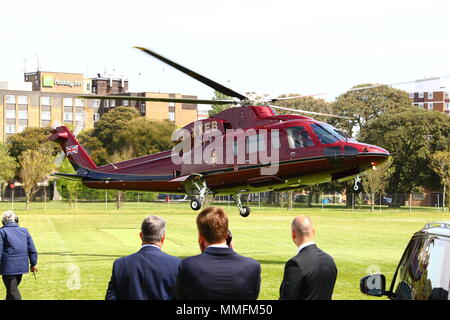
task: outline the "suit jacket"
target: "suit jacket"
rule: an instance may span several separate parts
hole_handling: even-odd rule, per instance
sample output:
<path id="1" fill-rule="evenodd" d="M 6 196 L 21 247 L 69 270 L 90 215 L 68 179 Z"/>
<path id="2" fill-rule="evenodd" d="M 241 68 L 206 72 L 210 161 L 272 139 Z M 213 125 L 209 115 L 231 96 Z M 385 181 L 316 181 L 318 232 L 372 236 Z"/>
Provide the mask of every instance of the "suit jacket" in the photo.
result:
<path id="1" fill-rule="evenodd" d="M 137 253 L 118 259 L 114 261 L 111 279 L 109 283 L 106 295 L 106 300 L 164 300 L 173 299 L 173 290 L 175 283 L 179 265 L 181 260 L 179 258 L 171 256 L 152 246 L 144 246 Z"/>
<path id="2" fill-rule="evenodd" d="M 37 251 L 31 236 L 26 228 L 19 227 L 17 223 L 13 222 L 10 222 L 0 229 L 0 275 L 14 275 L 28 273 L 31 266 L 35 266 L 37 263 Z"/>
<path id="3" fill-rule="evenodd" d="M 330 300 L 332 296 L 337 274 L 337 269 L 332 257 L 320 249 L 314 244 L 303 248 L 297 255 L 289 260 L 285 266 L 283 280 L 280 289 L 280 299 L 291 300 Z"/>
<path id="4" fill-rule="evenodd" d="M 175 294 L 177 299 L 202 300 L 234 300 L 251 299 L 256 300 L 259 294 L 261 278 L 260 279 L 261 268 L 259 263 L 254 259 L 238 255 L 232 248 L 224 248 L 208 247 L 202 254 L 184 259 L 180 265 Z"/>

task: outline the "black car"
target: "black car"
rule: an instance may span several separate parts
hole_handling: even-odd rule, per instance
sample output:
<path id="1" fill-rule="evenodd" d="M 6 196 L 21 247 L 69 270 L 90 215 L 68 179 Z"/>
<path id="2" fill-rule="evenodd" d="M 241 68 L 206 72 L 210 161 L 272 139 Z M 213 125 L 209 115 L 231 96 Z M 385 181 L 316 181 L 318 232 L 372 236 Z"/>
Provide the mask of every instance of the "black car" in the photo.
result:
<path id="1" fill-rule="evenodd" d="M 415 233 L 411 239 L 405 250 L 395 273 L 389 290 L 385 291 L 386 281 L 385 276 L 381 274 L 375 274 L 369 275 L 361 279 L 360 284 L 360 289 L 362 293 L 380 297 L 386 295 L 391 299 L 406 300 L 450 300 L 450 222 L 433 222 L 428 224 L 421 230 Z"/>

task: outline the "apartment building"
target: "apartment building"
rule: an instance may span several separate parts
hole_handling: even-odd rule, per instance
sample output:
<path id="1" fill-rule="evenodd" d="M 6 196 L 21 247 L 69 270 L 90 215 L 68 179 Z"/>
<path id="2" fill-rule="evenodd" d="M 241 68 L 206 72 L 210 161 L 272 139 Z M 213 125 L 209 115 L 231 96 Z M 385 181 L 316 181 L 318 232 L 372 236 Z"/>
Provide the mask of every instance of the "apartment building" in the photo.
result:
<path id="1" fill-rule="evenodd" d="M 160 120 L 167 119 L 174 122 L 177 127 L 182 127 L 194 121 L 208 117 L 207 112 L 198 111 L 197 104 L 193 103 L 158 102 L 127 100 L 120 101 L 114 100 L 80 99 L 79 95 L 121 95 L 151 97 L 197 99 L 197 96 L 166 93 L 144 92 L 132 93 L 128 92 L 128 80 L 121 78 L 102 77 L 99 73 L 97 78 L 86 79 L 82 73 L 71 73 L 40 71 L 24 73 L 24 82 L 0 81 L 0 142 L 4 142 L 10 135 L 20 132 L 27 126 L 38 127 L 43 127 L 55 124 L 71 124 L 75 128 L 85 129 L 94 127 L 95 122 L 99 120 L 102 114 L 118 106 L 127 106 L 136 108 L 141 115 L 149 119 Z"/>
<path id="2" fill-rule="evenodd" d="M 0 142 L 4 142 L 10 135 L 23 131 L 27 126 L 34 127 L 44 127 L 49 126 L 55 123 L 66 124 L 70 124 L 77 128 L 92 128 L 94 124 L 95 115 L 98 114 L 98 103 L 94 100 L 86 100 L 77 98 L 78 94 L 68 93 L 57 93 L 34 91 L 4 90 L 0 89 L 0 119 L 4 120 L 0 122 Z"/>
<path id="3" fill-rule="evenodd" d="M 413 101 L 413 105 L 426 109 L 445 113 L 450 115 L 449 85 L 441 79 L 437 78 L 435 79 L 424 79 L 416 81 L 416 86 L 415 90 L 409 92 L 409 96 Z"/>

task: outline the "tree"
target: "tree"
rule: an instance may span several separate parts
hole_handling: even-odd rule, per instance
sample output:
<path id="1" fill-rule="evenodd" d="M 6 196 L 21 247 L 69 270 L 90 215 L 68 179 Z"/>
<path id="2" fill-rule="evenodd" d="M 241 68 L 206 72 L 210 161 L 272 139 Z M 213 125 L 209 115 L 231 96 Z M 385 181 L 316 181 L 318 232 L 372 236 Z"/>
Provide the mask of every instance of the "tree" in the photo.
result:
<path id="1" fill-rule="evenodd" d="M 108 164 L 108 153 L 105 146 L 103 144 L 96 136 L 93 136 L 93 129 L 89 129 L 87 130 L 83 130 L 77 137 L 77 139 L 84 149 L 88 151 L 91 158 L 97 166 Z"/>
<path id="2" fill-rule="evenodd" d="M 130 159 L 133 157 L 133 151 L 131 147 L 129 146 L 128 148 L 117 152 L 112 155 L 111 160 L 113 162 L 119 162 Z M 120 209 L 121 207 L 121 203 L 124 198 L 126 192 L 118 190 L 116 194 L 116 209 Z"/>
<path id="3" fill-rule="evenodd" d="M 26 210 L 29 210 L 29 205 L 38 188 L 38 182 L 42 181 L 48 175 L 53 171 L 54 167 L 53 161 L 55 160 L 51 149 L 47 147 L 44 147 L 39 150 L 27 150 L 22 153 L 19 158 L 20 166 L 20 177 L 21 177 L 26 197 Z"/>
<path id="4" fill-rule="evenodd" d="M 425 110 L 417 107 L 410 107 L 391 112 L 387 112 L 368 122 L 361 132 L 361 140 L 387 149 L 392 155 L 392 172 L 388 185 L 388 190 L 394 194 L 391 206 L 398 207 L 404 204 L 406 195 L 417 188 L 435 189 L 439 187 L 436 175 L 430 168 L 431 156 L 434 152 L 448 148 L 448 138 L 450 134 L 450 117 L 443 113 Z"/>
<path id="5" fill-rule="evenodd" d="M 11 156 L 18 160 L 22 154 L 26 151 L 33 150 L 40 150 L 43 148 L 47 150 L 53 155 L 56 156 L 61 150 L 59 145 L 51 141 L 47 141 L 50 134 L 51 127 L 40 128 L 28 127 L 20 133 L 15 134 L 11 136 L 7 139 L 7 145 L 10 151 Z"/>
<path id="6" fill-rule="evenodd" d="M 448 200 L 450 197 L 450 151 L 436 151 L 431 157 L 430 166 L 433 171 L 439 176 L 444 189 L 443 192 L 443 205 L 445 208 L 446 202 L 446 195 Z M 448 206 L 450 210 L 450 200 Z"/>
<path id="7" fill-rule="evenodd" d="M 392 163 L 392 158 L 390 158 L 380 165 L 377 166 L 372 170 L 367 171 L 365 176 L 363 176 L 363 184 L 366 191 L 368 193 L 371 195 L 371 211 L 374 212 L 375 200 L 375 194 L 379 192 L 381 194 L 384 190 L 387 184 L 390 174 L 391 174 L 390 167 Z"/>
<path id="8" fill-rule="evenodd" d="M 386 85 L 373 88 L 360 90 L 350 90 L 339 96 L 333 104 L 333 109 L 336 114 L 349 117 L 351 119 L 342 119 L 338 118 L 332 119 L 333 124 L 341 128 L 350 135 L 354 135 L 358 130 L 363 131 L 370 121 L 376 119 L 386 112 L 395 112 L 401 108 L 412 108 L 412 102 L 407 92 L 405 91 L 393 88 Z M 371 86 L 373 84 L 361 84 L 353 87 L 353 89 Z"/>
<path id="9" fill-rule="evenodd" d="M 134 108 L 124 107 L 118 107 L 104 115 L 98 122 L 94 129 L 85 131 L 78 135 L 78 139 L 85 149 L 89 151 L 92 159 L 97 165 L 104 165 L 110 162 L 121 162 L 129 159 L 163 151 L 172 148 L 171 136 L 176 127 L 174 123 L 168 120 L 158 121 L 141 118 Z M 118 191 L 116 195 L 116 206 L 120 209 L 121 203 L 125 195 L 124 192 Z"/>
<path id="10" fill-rule="evenodd" d="M 115 134 L 118 131 L 124 129 L 126 130 L 130 128 L 128 122 L 131 120 L 139 118 L 140 116 L 138 112 L 135 108 L 125 107 L 117 107 L 102 116 L 96 125 L 92 132 L 92 136 L 97 138 L 102 144 L 106 149 L 109 155 L 111 155 L 116 152 L 118 148 L 113 142 Z"/>
<path id="11" fill-rule="evenodd" d="M 69 180 L 65 179 L 57 179 L 57 185 L 60 190 L 62 197 L 68 199 L 71 205 L 76 204 L 79 198 L 79 194 L 83 188 L 83 184 L 78 181 Z M 65 158 L 61 166 L 58 170 L 59 172 L 73 174 L 75 173 L 75 171 L 67 158 Z"/>
<path id="12" fill-rule="evenodd" d="M 295 109 L 299 109 L 303 110 L 316 112 L 323 113 L 333 114 L 333 105 L 323 99 L 319 99 L 311 96 L 305 96 L 299 98 L 283 101 L 279 101 L 275 103 L 278 106 Z M 330 117 L 320 116 L 316 115 L 302 114 L 306 116 L 310 116 L 320 121 L 330 121 Z M 286 95 L 281 95 L 277 98 L 283 98 L 295 96 L 301 96 L 298 94 L 284 94 Z M 292 114 L 292 111 L 285 111 L 278 109 L 276 113 L 283 114 Z"/>
<path id="13" fill-rule="evenodd" d="M 18 165 L 15 159 L 11 156 L 8 148 L 6 144 L 0 142 L 0 182 L 1 186 L 0 193 L 0 200 L 2 199 L 4 186 L 6 183 L 14 178 Z"/>
<path id="14" fill-rule="evenodd" d="M 126 127 L 116 131 L 112 140 L 112 143 L 115 147 L 114 155 L 124 153 L 136 157 L 142 156 L 171 149 L 173 146 L 171 140 L 172 133 L 177 129 L 173 122 L 167 120 L 161 121 L 150 120 L 145 118 L 139 118 L 128 121 Z"/>
<path id="15" fill-rule="evenodd" d="M 114 141 L 116 133 L 120 130 L 125 130 L 130 129 L 129 121 L 140 117 L 139 114 L 135 108 L 127 107 L 117 107 L 103 115 L 97 123 L 94 129 L 86 130 L 80 133 L 77 137 L 80 143 L 85 149 L 89 151 L 92 159 L 97 165 L 104 165 L 110 162 L 110 156 L 128 144 L 126 143 L 122 145 L 117 145 Z"/>
<path id="16" fill-rule="evenodd" d="M 212 109 L 209 111 L 209 115 L 212 116 L 217 114 L 226 109 L 235 106 L 231 104 L 222 105 L 224 104 L 213 104 L 211 105 Z M 232 98 L 221 93 L 217 91 L 215 91 L 214 94 L 214 96 L 212 100 L 232 100 Z"/>

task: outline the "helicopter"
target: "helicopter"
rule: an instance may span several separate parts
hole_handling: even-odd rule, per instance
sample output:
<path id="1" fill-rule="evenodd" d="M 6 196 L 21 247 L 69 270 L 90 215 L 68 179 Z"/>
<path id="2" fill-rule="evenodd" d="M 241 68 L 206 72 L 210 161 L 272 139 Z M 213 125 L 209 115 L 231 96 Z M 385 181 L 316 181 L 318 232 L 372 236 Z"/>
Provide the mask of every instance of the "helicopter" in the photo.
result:
<path id="1" fill-rule="evenodd" d="M 207 195 L 231 195 L 242 217 L 250 216 L 250 207 L 242 205 L 241 194 L 270 191 L 287 191 L 325 182 L 355 180 L 353 188 L 356 193 L 362 191 L 361 176 L 387 160 L 390 155 L 388 151 L 380 147 L 359 142 L 327 123 L 299 114 L 276 114 L 276 109 L 323 116 L 339 116 L 330 114 L 287 108 L 273 105 L 274 102 L 297 97 L 280 98 L 256 101 L 195 72 L 146 48 L 136 47 L 146 53 L 233 99 L 229 100 L 214 100 L 138 97 L 114 95 L 103 96 L 95 95 L 81 95 L 86 99 L 107 99 L 209 104 L 235 105 L 205 119 L 193 122 L 175 131 L 172 136 L 173 149 L 129 160 L 97 166 L 67 127 L 59 126 L 52 130 L 49 139 L 59 144 L 75 170 L 76 174 L 52 173 L 56 177 L 80 181 L 89 188 L 156 192 L 188 195 L 191 199 L 190 206 L 192 210 L 200 210 Z"/>

